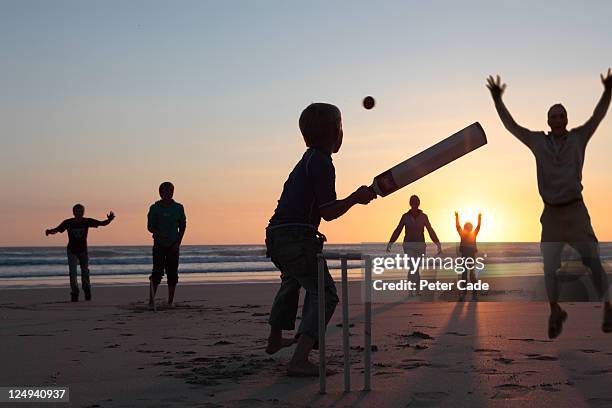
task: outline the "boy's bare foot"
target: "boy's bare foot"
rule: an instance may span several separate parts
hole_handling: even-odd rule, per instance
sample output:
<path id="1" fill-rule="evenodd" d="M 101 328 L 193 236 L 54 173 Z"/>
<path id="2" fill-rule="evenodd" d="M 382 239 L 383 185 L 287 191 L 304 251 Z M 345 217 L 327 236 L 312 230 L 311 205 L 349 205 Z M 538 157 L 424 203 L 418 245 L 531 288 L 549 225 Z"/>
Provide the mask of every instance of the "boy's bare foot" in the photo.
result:
<path id="1" fill-rule="evenodd" d="M 562 309 L 559 306 L 558 309 L 554 311 L 551 311 L 551 314 L 549 318 L 548 335 L 550 339 L 554 339 L 560 335 L 562 331 L 564 322 L 567 320 L 568 314 Z"/>
<path id="2" fill-rule="evenodd" d="M 602 331 L 605 333 L 611 333 L 612 331 L 612 307 L 609 302 L 604 305 L 604 313 L 602 327 Z"/>
<path id="3" fill-rule="evenodd" d="M 148 310 L 152 311 L 156 311 L 156 307 L 154 302 L 149 302 L 148 306 Z"/>
<path id="4" fill-rule="evenodd" d="M 295 339 L 291 338 L 281 338 L 280 340 L 276 339 L 268 338 L 268 343 L 266 348 L 265 351 L 267 354 L 274 354 L 283 348 L 288 347 L 294 344 L 295 343 Z"/>
<path id="5" fill-rule="evenodd" d="M 166 308 L 173 308 L 174 306 L 175 305 L 171 302 L 168 302 L 166 306 L 168 307 Z"/>
<path id="6" fill-rule="evenodd" d="M 308 361 L 304 363 L 295 363 L 291 362 L 287 370 L 287 375 L 290 377 L 319 377 L 319 367 L 313 363 Z M 336 370 L 326 369 L 326 376 L 337 374 Z"/>

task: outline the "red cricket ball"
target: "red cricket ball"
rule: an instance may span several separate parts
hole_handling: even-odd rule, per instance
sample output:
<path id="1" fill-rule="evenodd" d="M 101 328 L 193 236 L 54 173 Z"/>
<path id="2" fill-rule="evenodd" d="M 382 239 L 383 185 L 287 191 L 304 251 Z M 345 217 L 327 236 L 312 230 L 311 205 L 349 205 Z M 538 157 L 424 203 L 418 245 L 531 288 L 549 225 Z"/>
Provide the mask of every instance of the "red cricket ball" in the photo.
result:
<path id="1" fill-rule="evenodd" d="M 372 109 L 375 105 L 375 99 L 371 96 L 366 96 L 363 100 L 363 107 L 368 110 Z"/>

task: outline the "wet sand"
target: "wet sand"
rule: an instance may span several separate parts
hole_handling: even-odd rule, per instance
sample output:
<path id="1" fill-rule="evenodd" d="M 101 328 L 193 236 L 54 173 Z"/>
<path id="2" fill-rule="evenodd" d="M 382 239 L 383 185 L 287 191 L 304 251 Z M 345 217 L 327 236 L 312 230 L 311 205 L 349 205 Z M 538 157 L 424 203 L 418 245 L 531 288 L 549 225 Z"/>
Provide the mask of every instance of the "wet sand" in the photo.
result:
<path id="1" fill-rule="evenodd" d="M 147 287 L 96 287 L 93 302 L 68 303 L 68 289 L 0 290 L 0 343 L 3 367 L 0 371 L 0 386 L 70 386 L 70 405 L 77 407 L 270 407 L 345 406 L 378 407 L 473 406 L 612 406 L 612 336 L 600 332 L 602 309 L 597 303 L 565 304 L 570 316 L 560 338 L 552 342 L 546 338 L 547 307 L 545 303 L 475 302 L 414 302 L 374 304 L 373 351 L 373 391 L 361 392 L 363 377 L 363 316 L 359 281 L 350 283 L 352 393 L 343 394 L 340 306 L 328 328 L 328 364 L 340 373 L 328 378 L 328 394 L 318 395 L 318 380 L 286 378 L 285 371 L 291 348 L 269 357 L 264 351 L 268 329 L 267 318 L 277 284 L 187 285 L 178 287 L 176 308 L 163 308 L 166 286 L 159 287 L 157 313 L 146 310 Z"/>

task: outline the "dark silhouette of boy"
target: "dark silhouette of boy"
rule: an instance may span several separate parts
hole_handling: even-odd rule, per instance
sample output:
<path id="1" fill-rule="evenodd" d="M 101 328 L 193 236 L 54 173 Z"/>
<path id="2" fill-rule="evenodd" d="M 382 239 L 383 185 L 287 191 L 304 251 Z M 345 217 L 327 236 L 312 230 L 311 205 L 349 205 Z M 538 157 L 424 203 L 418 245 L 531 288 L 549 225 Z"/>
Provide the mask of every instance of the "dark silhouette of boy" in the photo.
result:
<path id="1" fill-rule="evenodd" d="M 605 333 L 612 332 L 612 306 L 610 302 L 608 280 L 600 258 L 598 241 L 593 230 L 589 214 L 582 197 L 582 171 L 587 144 L 607 112 L 612 97 L 612 71 L 608 69 L 607 76 L 601 75 L 604 91 L 591 117 L 583 125 L 567 131 L 568 119 L 567 112 L 563 105 L 557 104 L 551 106 L 548 112 L 548 124 L 552 130 L 548 133 L 531 131 L 517 124 L 501 99 L 506 86 L 502 84 L 499 76 L 495 79 L 489 76 L 487 85 L 493 98 L 497 112 L 507 130 L 528 147 L 535 156 L 537 170 L 538 190 L 544 202 L 544 209 L 540 220 L 542 225 L 541 250 L 543 257 L 546 286 L 551 312 L 549 320 L 548 334 L 550 338 L 556 338 L 561 333 L 563 325 L 568 315 L 559 305 L 559 286 L 557 271 L 561 265 L 561 253 L 566 243 L 573 247 L 581 256 L 583 264 L 591 270 L 592 279 L 599 296 L 604 299 L 604 310 L 602 328 Z"/>
<path id="2" fill-rule="evenodd" d="M 375 193 L 365 186 L 360 187 L 345 199 L 337 200 L 335 188 L 335 172 L 331 155 L 339 151 L 343 138 L 341 112 L 336 106 L 324 103 L 313 103 L 304 110 L 299 119 L 299 127 L 308 148 L 289 175 L 285 183 L 278 204 L 266 230 L 266 245 L 269 256 L 281 272 L 281 284 L 272 306 L 269 321 L 271 327 L 266 352 L 272 354 L 293 343 L 293 339 L 283 339 L 282 330 L 294 330 L 301 286 L 306 290 L 301 323 L 296 335 L 298 339 L 296 348 L 286 373 L 291 376 L 318 376 L 318 367 L 309 361 L 308 357 L 318 338 L 318 292 L 317 283 L 318 269 L 317 254 L 321 253 L 325 237 L 318 230 L 321 218 L 330 221 L 340 217 L 356 204 L 366 204 L 376 197 Z M 330 320 L 338 302 L 335 284 L 325 264 L 325 311 L 326 323 Z"/>
<path id="3" fill-rule="evenodd" d="M 168 285 L 168 306 L 172 308 L 178 277 L 179 255 L 180 247 L 186 228 L 186 218 L 183 205 L 173 200 L 174 188 L 173 184 L 169 182 L 163 182 L 159 187 L 160 200 L 151 205 L 147 216 L 148 220 L 147 227 L 148 231 L 152 233 L 154 242 L 152 251 L 153 263 L 153 268 L 150 276 L 149 305 L 151 309 L 155 311 L 155 294 L 165 272 Z"/>
<path id="4" fill-rule="evenodd" d="M 476 241 L 481 227 L 482 214 L 478 213 L 478 222 L 475 230 L 471 222 L 466 222 L 462 228 L 460 224 L 459 215 L 456 210 L 455 213 L 456 229 L 460 237 L 459 253 L 462 258 L 466 258 L 475 259 L 478 250 Z M 469 274 L 469 281 L 476 284 L 476 279 L 474 267 L 466 268 L 466 269 L 461 275 L 461 280 L 467 283 Z M 459 297 L 459 301 L 464 301 L 466 290 L 461 290 Z M 474 289 L 472 293 L 472 299 L 477 300 L 477 291 Z"/>
<path id="5" fill-rule="evenodd" d="M 77 277 L 77 263 L 80 264 L 82 288 L 85 295 L 85 301 L 91 300 L 91 291 L 90 276 L 88 264 L 88 250 L 87 243 L 88 229 L 110 224 L 115 217 L 112 211 L 107 215 L 107 219 L 103 221 L 84 217 L 85 207 L 81 204 L 77 204 L 73 206 L 73 213 L 74 217 L 63 221 L 58 227 L 45 230 L 46 236 L 67 231 L 68 235 L 67 255 L 69 268 L 69 273 L 71 289 L 71 302 L 77 302 L 79 298 L 79 289 Z"/>

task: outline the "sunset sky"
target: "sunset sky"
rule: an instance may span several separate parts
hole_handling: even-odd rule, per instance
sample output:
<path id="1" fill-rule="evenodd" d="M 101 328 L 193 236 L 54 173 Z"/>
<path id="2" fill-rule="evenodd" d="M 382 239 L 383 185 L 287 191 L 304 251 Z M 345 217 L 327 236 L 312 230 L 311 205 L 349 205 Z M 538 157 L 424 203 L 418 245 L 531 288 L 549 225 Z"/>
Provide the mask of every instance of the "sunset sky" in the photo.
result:
<path id="1" fill-rule="evenodd" d="M 473 220 L 480 209 L 483 213 L 482 241 L 538 241 L 542 203 L 537 192 L 535 162 L 529 150 L 503 129 L 485 85 L 486 75 L 499 73 L 508 85 L 504 99 L 518 123 L 534 130 L 546 130 L 546 111 L 551 104 L 561 102 L 568 108 L 570 127 L 581 125 L 590 115 L 603 90 L 598 75 L 612 65 L 612 3 L 608 1 L 578 2 L 450 2 L 142 1 L 1 1 L 0 6 L 0 89 L 0 178 L 3 188 L 0 246 L 65 245 L 66 235 L 44 237 L 44 230 L 71 216 L 71 205 L 82 202 L 89 217 L 103 218 L 109 209 L 117 214 L 115 222 L 90 234 L 90 244 L 149 244 L 145 216 L 161 181 L 170 180 L 176 185 L 175 199 L 185 205 L 188 221 L 186 244 L 260 243 L 286 177 L 305 149 L 296 121 L 303 107 L 314 101 L 336 103 L 343 112 L 344 146 L 334 158 L 338 195 L 343 198 L 361 184 L 370 184 L 373 176 L 477 120 L 486 130 L 490 144 L 390 196 L 351 210 L 347 216 L 320 227 L 332 243 L 387 240 L 413 193 L 421 196 L 422 206 L 443 241 L 456 241 L 453 212 L 459 210 L 464 221 Z M 583 179 L 584 195 L 599 240 L 612 241 L 612 218 L 608 209 L 612 200 L 612 116 L 610 112 L 588 146 Z M 360 107 L 365 95 L 375 96 L 378 105 L 369 112 Z"/>

